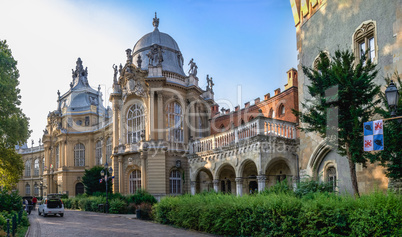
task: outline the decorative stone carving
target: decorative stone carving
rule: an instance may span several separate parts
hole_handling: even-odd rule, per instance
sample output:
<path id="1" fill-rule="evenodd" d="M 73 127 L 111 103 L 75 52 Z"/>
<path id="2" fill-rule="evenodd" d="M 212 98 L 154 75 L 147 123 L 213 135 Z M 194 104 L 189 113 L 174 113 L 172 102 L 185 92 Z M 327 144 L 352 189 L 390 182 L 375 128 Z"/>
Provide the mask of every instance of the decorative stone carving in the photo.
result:
<path id="1" fill-rule="evenodd" d="M 129 64 L 132 64 L 132 56 L 131 51 L 133 50 L 129 49 L 126 49 L 127 63 L 127 64 L 131 65 Z"/>
<path id="2" fill-rule="evenodd" d="M 188 65 L 190 65 L 190 67 L 189 72 L 188 70 L 189 75 L 193 75 L 195 78 L 197 74 L 197 68 L 198 68 L 196 64 L 193 60 L 193 58 L 192 58 L 189 63 Z"/>
<path id="3" fill-rule="evenodd" d="M 152 23 L 155 28 L 158 28 L 159 24 L 159 18 L 157 18 L 157 14 L 155 11 L 155 17 L 153 19 L 153 23 Z"/>
<path id="4" fill-rule="evenodd" d="M 141 58 L 141 55 L 138 55 L 137 62 L 138 68 L 142 69 L 141 68 L 142 60 Z"/>

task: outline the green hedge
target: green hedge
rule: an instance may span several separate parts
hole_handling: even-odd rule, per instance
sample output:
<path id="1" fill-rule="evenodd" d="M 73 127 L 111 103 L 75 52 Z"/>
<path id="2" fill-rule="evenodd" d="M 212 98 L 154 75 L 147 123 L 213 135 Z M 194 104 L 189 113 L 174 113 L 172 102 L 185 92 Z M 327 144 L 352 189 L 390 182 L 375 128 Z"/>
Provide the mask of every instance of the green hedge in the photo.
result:
<path id="1" fill-rule="evenodd" d="M 200 195 L 185 195 L 177 197 L 167 197 L 154 206 L 154 214 L 157 222 L 221 235 L 238 236 L 402 236 L 402 195 L 390 194 L 375 193 L 356 199 L 352 197 L 326 193 L 316 193 L 304 198 L 299 198 L 291 193 L 271 193 L 238 197 L 230 195 L 208 193 Z"/>
<path id="2" fill-rule="evenodd" d="M 18 220 L 18 213 L 22 211 L 21 221 L 17 224 L 17 233 L 21 232 L 23 228 L 24 230 L 29 225 L 29 221 L 26 212 L 22 210 L 22 199 L 19 195 L 17 191 L 12 192 L 5 189 L 0 188 L 0 236 L 6 236 L 7 220 L 8 218 L 10 221 L 10 232 L 11 230 L 12 220 L 13 216 L 16 216 Z M 24 235 L 24 232 L 19 234 Z"/>

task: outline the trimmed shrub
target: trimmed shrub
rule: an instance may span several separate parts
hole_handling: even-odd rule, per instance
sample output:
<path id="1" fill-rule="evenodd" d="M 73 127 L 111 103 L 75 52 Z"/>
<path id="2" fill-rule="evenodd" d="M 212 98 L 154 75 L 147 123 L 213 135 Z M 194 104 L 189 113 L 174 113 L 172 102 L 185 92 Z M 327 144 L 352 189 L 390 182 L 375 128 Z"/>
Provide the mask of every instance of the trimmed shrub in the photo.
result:
<path id="1" fill-rule="evenodd" d="M 114 199 L 109 202 L 110 206 L 109 209 L 109 213 L 119 214 L 120 213 L 127 213 L 127 204 L 124 200 L 118 199 Z"/>

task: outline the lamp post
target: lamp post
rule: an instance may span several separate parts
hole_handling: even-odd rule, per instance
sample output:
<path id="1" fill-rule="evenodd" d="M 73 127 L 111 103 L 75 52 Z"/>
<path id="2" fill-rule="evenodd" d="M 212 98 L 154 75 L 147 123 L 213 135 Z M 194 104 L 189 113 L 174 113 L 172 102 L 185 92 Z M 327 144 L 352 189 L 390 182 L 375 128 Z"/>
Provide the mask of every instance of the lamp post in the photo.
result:
<path id="1" fill-rule="evenodd" d="M 106 162 L 104 166 L 104 168 L 100 173 L 103 178 L 102 178 L 106 183 L 106 206 L 105 204 L 106 213 L 108 213 L 108 205 L 109 207 L 108 198 L 108 181 L 113 177 L 109 177 L 108 176 L 108 170 L 110 174 L 111 175 L 113 171 L 112 167 L 108 167 L 108 163 Z"/>
<path id="2" fill-rule="evenodd" d="M 396 114 L 399 98 L 399 94 L 398 90 L 393 81 L 392 79 L 389 85 L 385 91 L 385 95 L 387 100 L 388 105 L 391 111 L 391 117 L 395 117 L 398 115 Z"/>
<path id="3" fill-rule="evenodd" d="M 40 193 L 42 200 L 43 198 L 43 181 L 40 181 Z"/>

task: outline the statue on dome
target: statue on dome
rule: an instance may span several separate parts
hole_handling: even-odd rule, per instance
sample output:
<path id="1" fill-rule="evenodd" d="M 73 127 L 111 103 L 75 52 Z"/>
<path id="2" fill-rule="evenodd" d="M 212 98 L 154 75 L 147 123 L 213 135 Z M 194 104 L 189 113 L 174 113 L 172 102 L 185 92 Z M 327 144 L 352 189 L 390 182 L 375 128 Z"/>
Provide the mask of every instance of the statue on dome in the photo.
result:
<path id="1" fill-rule="evenodd" d="M 158 61 L 159 65 L 163 60 L 162 52 L 163 52 L 161 48 L 157 48 L 159 47 L 157 45 L 153 45 L 149 51 L 146 55 L 149 59 L 149 66 L 154 66 L 154 62 Z"/>
<path id="2" fill-rule="evenodd" d="M 163 51 L 161 46 L 160 46 L 158 47 L 157 48 L 157 54 L 158 52 L 157 56 L 158 60 L 158 65 L 162 65 L 161 64 L 163 61 L 163 54 L 161 54 L 165 51 Z"/>
<path id="3" fill-rule="evenodd" d="M 195 78 L 197 74 L 197 68 L 198 68 L 196 64 L 193 59 L 194 58 L 192 58 L 189 63 L 188 65 L 190 65 L 190 68 L 188 72 L 189 74 L 194 76 Z"/>
<path id="4" fill-rule="evenodd" d="M 137 60 L 137 64 L 139 69 L 140 68 L 141 70 L 142 58 L 141 60 L 141 55 L 139 53 Z"/>
<path id="5" fill-rule="evenodd" d="M 214 84 L 212 78 L 213 80 L 212 76 L 210 79 L 208 74 L 207 73 L 207 90 L 211 90 L 212 92 Z"/>
<path id="6" fill-rule="evenodd" d="M 114 83 L 117 84 L 117 74 L 118 72 L 117 67 L 114 63 L 112 67 L 114 71 Z"/>
<path id="7" fill-rule="evenodd" d="M 153 18 L 153 25 L 155 28 L 156 30 L 158 28 L 159 24 L 159 18 L 157 18 L 157 14 L 155 11 L 155 18 Z"/>
<path id="8" fill-rule="evenodd" d="M 132 62 L 132 58 L 131 51 L 133 50 L 129 49 L 126 49 L 127 61 L 127 63 L 131 64 Z"/>

